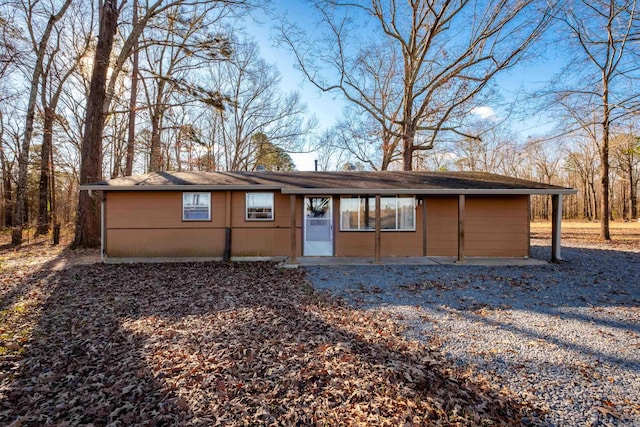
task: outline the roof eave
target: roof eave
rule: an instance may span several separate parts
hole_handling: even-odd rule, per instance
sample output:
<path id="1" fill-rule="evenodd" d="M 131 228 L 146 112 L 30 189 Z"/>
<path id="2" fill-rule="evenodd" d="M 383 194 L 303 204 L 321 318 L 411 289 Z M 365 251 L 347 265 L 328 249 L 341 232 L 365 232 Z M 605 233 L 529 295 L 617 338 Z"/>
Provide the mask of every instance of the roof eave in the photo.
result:
<path id="1" fill-rule="evenodd" d="M 78 186 L 80 190 L 103 191 L 222 191 L 245 190 L 280 190 L 283 186 L 273 185 L 221 185 L 199 184 L 174 184 L 152 185 L 136 185 L 128 186 L 98 185 L 86 184 Z"/>
<path id="2" fill-rule="evenodd" d="M 577 194 L 577 190 L 564 188 L 552 189 L 374 189 L 344 188 L 340 189 L 322 188 L 315 188 L 311 189 L 305 188 L 282 188 L 282 194 L 327 195 L 354 195 L 358 194 L 401 195 L 506 195 L 570 195 Z"/>
<path id="3" fill-rule="evenodd" d="M 102 191 L 250 191 L 280 190 L 282 194 L 317 195 L 356 195 L 369 194 L 392 195 L 512 195 L 568 195 L 577 194 L 577 190 L 561 188 L 545 189 L 414 189 L 408 188 L 404 189 L 348 188 L 291 188 L 275 185 L 225 185 L 183 184 L 117 186 L 84 184 L 79 186 L 79 190 Z"/>

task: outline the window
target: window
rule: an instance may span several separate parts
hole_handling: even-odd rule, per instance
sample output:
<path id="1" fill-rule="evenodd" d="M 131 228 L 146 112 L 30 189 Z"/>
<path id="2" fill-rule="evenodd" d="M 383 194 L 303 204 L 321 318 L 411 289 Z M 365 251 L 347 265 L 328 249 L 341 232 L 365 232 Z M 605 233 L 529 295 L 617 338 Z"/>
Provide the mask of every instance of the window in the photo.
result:
<path id="1" fill-rule="evenodd" d="M 274 218 L 273 214 L 274 210 L 274 198 L 273 193 L 246 193 L 246 220 L 273 220 Z"/>
<path id="2" fill-rule="evenodd" d="M 354 196 L 352 197 L 341 197 L 340 207 L 341 231 L 366 231 L 375 230 L 375 197 L 368 197 Z M 380 214 L 381 230 L 396 230 L 415 231 L 415 198 L 412 196 L 392 196 L 390 197 L 381 197 Z"/>
<path id="3" fill-rule="evenodd" d="M 187 193 L 183 193 L 183 221 L 207 221 L 211 220 L 211 193 L 203 192 L 195 193 L 191 192 Z"/>

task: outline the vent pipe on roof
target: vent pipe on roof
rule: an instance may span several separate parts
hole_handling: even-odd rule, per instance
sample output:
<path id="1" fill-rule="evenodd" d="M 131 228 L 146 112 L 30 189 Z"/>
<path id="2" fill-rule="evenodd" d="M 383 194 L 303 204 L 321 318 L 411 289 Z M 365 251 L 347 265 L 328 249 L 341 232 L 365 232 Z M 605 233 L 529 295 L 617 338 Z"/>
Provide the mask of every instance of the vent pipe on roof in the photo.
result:
<path id="1" fill-rule="evenodd" d="M 314 169 L 317 173 L 318 169 L 318 161 L 316 158 L 314 161 L 315 169 Z"/>

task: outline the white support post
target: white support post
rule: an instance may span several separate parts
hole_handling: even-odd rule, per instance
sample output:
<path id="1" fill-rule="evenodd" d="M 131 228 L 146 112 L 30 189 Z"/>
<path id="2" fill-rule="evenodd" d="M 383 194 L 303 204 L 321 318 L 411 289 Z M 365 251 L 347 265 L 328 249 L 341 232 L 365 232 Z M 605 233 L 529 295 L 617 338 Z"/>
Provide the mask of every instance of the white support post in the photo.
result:
<path id="1" fill-rule="evenodd" d="M 556 194 L 552 196 L 552 245 L 551 262 L 558 262 L 562 261 L 561 254 L 561 233 L 562 211 L 562 195 Z"/>

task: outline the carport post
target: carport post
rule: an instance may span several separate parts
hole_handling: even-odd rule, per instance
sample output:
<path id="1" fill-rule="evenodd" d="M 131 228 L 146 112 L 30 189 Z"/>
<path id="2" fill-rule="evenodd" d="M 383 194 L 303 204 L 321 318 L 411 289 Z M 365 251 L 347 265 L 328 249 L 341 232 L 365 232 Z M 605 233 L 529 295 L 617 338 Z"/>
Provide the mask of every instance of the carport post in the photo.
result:
<path id="1" fill-rule="evenodd" d="M 223 261 L 228 262 L 231 258 L 232 232 L 232 210 L 231 206 L 232 202 L 232 196 L 231 191 L 226 191 L 225 200 L 225 244 L 223 256 Z"/>
<path id="2" fill-rule="evenodd" d="M 457 262 L 464 262 L 465 252 L 465 232 L 464 228 L 465 212 L 465 195 L 461 193 L 458 197 L 458 257 Z"/>
<path id="3" fill-rule="evenodd" d="M 293 264 L 297 263 L 296 255 L 297 249 L 297 243 L 296 236 L 297 232 L 296 227 L 296 195 L 292 194 L 290 197 L 290 242 L 291 240 L 289 263 Z"/>
<path id="4" fill-rule="evenodd" d="M 558 262 L 562 261 L 561 254 L 561 233 L 562 211 L 562 194 L 554 194 L 552 197 L 552 245 L 551 262 Z"/>
<path id="5" fill-rule="evenodd" d="M 375 263 L 381 263 L 381 216 L 380 218 L 381 212 L 381 197 L 379 194 L 375 196 Z"/>

